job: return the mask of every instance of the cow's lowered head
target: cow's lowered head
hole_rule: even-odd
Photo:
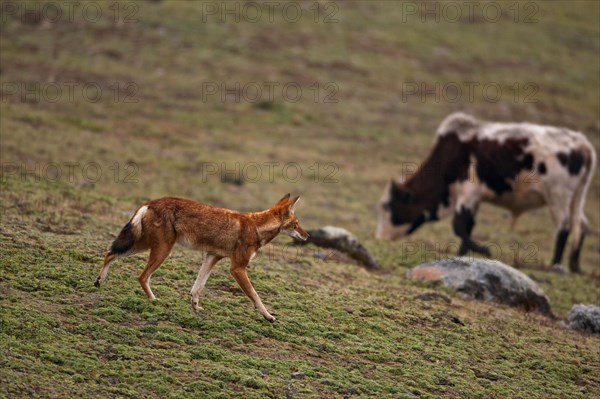
[[[379,215],[378,225],[375,234],[376,238],[389,239],[398,239],[410,234],[426,222],[438,220],[451,212],[451,188],[454,183],[467,180],[470,161],[470,152],[477,132],[476,128],[479,123],[474,117],[463,113],[455,113],[446,118],[439,127],[435,144],[426,160],[422,163],[417,172],[406,180],[397,181],[393,180],[386,185],[381,201],[378,207]]]
[[[392,180],[386,185],[378,210],[379,215],[377,228],[374,236],[379,239],[388,239],[392,240],[399,239],[411,233],[423,223],[426,221],[422,206],[415,201],[414,194],[406,185],[404,182],[399,182]]]

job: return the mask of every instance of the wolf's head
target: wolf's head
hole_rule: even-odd
[[[299,196],[291,200],[289,193],[277,202],[274,207],[276,209],[282,223],[281,231],[282,231],[294,238],[304,241],[308,239],[309,235],[300,225],[299,221],[294,212],[300,198]]]

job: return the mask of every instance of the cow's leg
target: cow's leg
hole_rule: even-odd
[[[571,252],[569,258],[569,267],[571,272],[576,273],[580,273],[581,271],[579,263],[580,254],[583,244],[588,223],[584,213],[585,197],[588,188],[590,175],[582,180],[573,197],[571,207],[572,241]]]
[[[460,207],[455,211],[452,224],[453,224],[453,229],[455,233],[461,240],[461,245],[458,252],[458,255],[464,255],[470,250],[487,256],[491,256],[490,250],[486,247],[478,244],[471,239],[471,234],[475,224],[476,206],[469,208],[464,205],[460,205]]]
[[[557,201],[551,202],[550,210],[557,225],[557,229],[555,241],[554,254],[552,258],[551,270],[560,273],[567,273],[561,263],[565,247],[571,230],[569,210],[567,205],[570,201],[562,201]]]
[[[556,233],[554,253],[552,260],[552,265],[560,266],[563,257],[564,249],[566,245],[570,230],[565,228],[560,228]]]
[[[574,202],[572,206],[573,210],[572,219],[572,233],[571,231],[572,239],[571,250],[569,258],[569,270],[574,273],[581,273],[579,258],[580,260],[580,254],[583,244],[588,224],[587,220],[583,212],[583,202],[575,203],[575,201],[583,201],[586,199],[581,197],[581,193],[578,192],[574,198]]]
[[[569,267],[571,272],[575,273],[579,273],[581,272],[579,260],[581,251],[583,244],[585,236],[585,232],[583,230],[580,235],[578,243],[573,242],[573,248],[570,255],[569,260]]]

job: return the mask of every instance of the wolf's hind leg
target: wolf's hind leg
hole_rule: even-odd
[[[157,299],[150,287],[149,282],[151,277],[154,272],[164,261],[169,255],[174,244],[174,240],[168,243],[164,242],[158,246],[151,248],[150,254],[147,265],[140,275],[139,280],[140,284],[147,295],[149,299],[153,301]]]
[[[192,308],[196,311],[199,311],[203,309],[199,306],[199,297],[211,273],[213,266],[223,258],[216,255],[208,255],[207,257],[201,266],[194,284],[190,292]]]
[[[94,284],[96,287],[100,287],[101,283],[106,279],[109,269],[110,264],[117,258],[117,255],[109,251],[110,252],[106,252],[103,265],[96,280]]]

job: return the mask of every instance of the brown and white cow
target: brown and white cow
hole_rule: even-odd
[[[593,147],[583,134],[563,128],[525,123],[495,123],[482,121],[463,113],[454,113],[445,118],[438,128],[435,144],[430,154],[415,174],[404,181],[392,181],[387,184],[380,205],[378,226],[375,234],[377,238],[396,239],[412,233],[425,222],[435,221],[453,212],[453,230],[462,241],[458,254],[464,254],[469,250],[489,255],[489,249],[474,242],[471,237],[479,204],[483,201],[508,209],[514,218],[526,211],[548,205],[557,227],[555,248],[552,263],[557,270],[562,270],[560,264],[568,236],[572,235],[572,249],[569,260],[570,271],[579,272],[579,255],[588,224],[584,214],[585,199],[596,163],[596,155]]]

